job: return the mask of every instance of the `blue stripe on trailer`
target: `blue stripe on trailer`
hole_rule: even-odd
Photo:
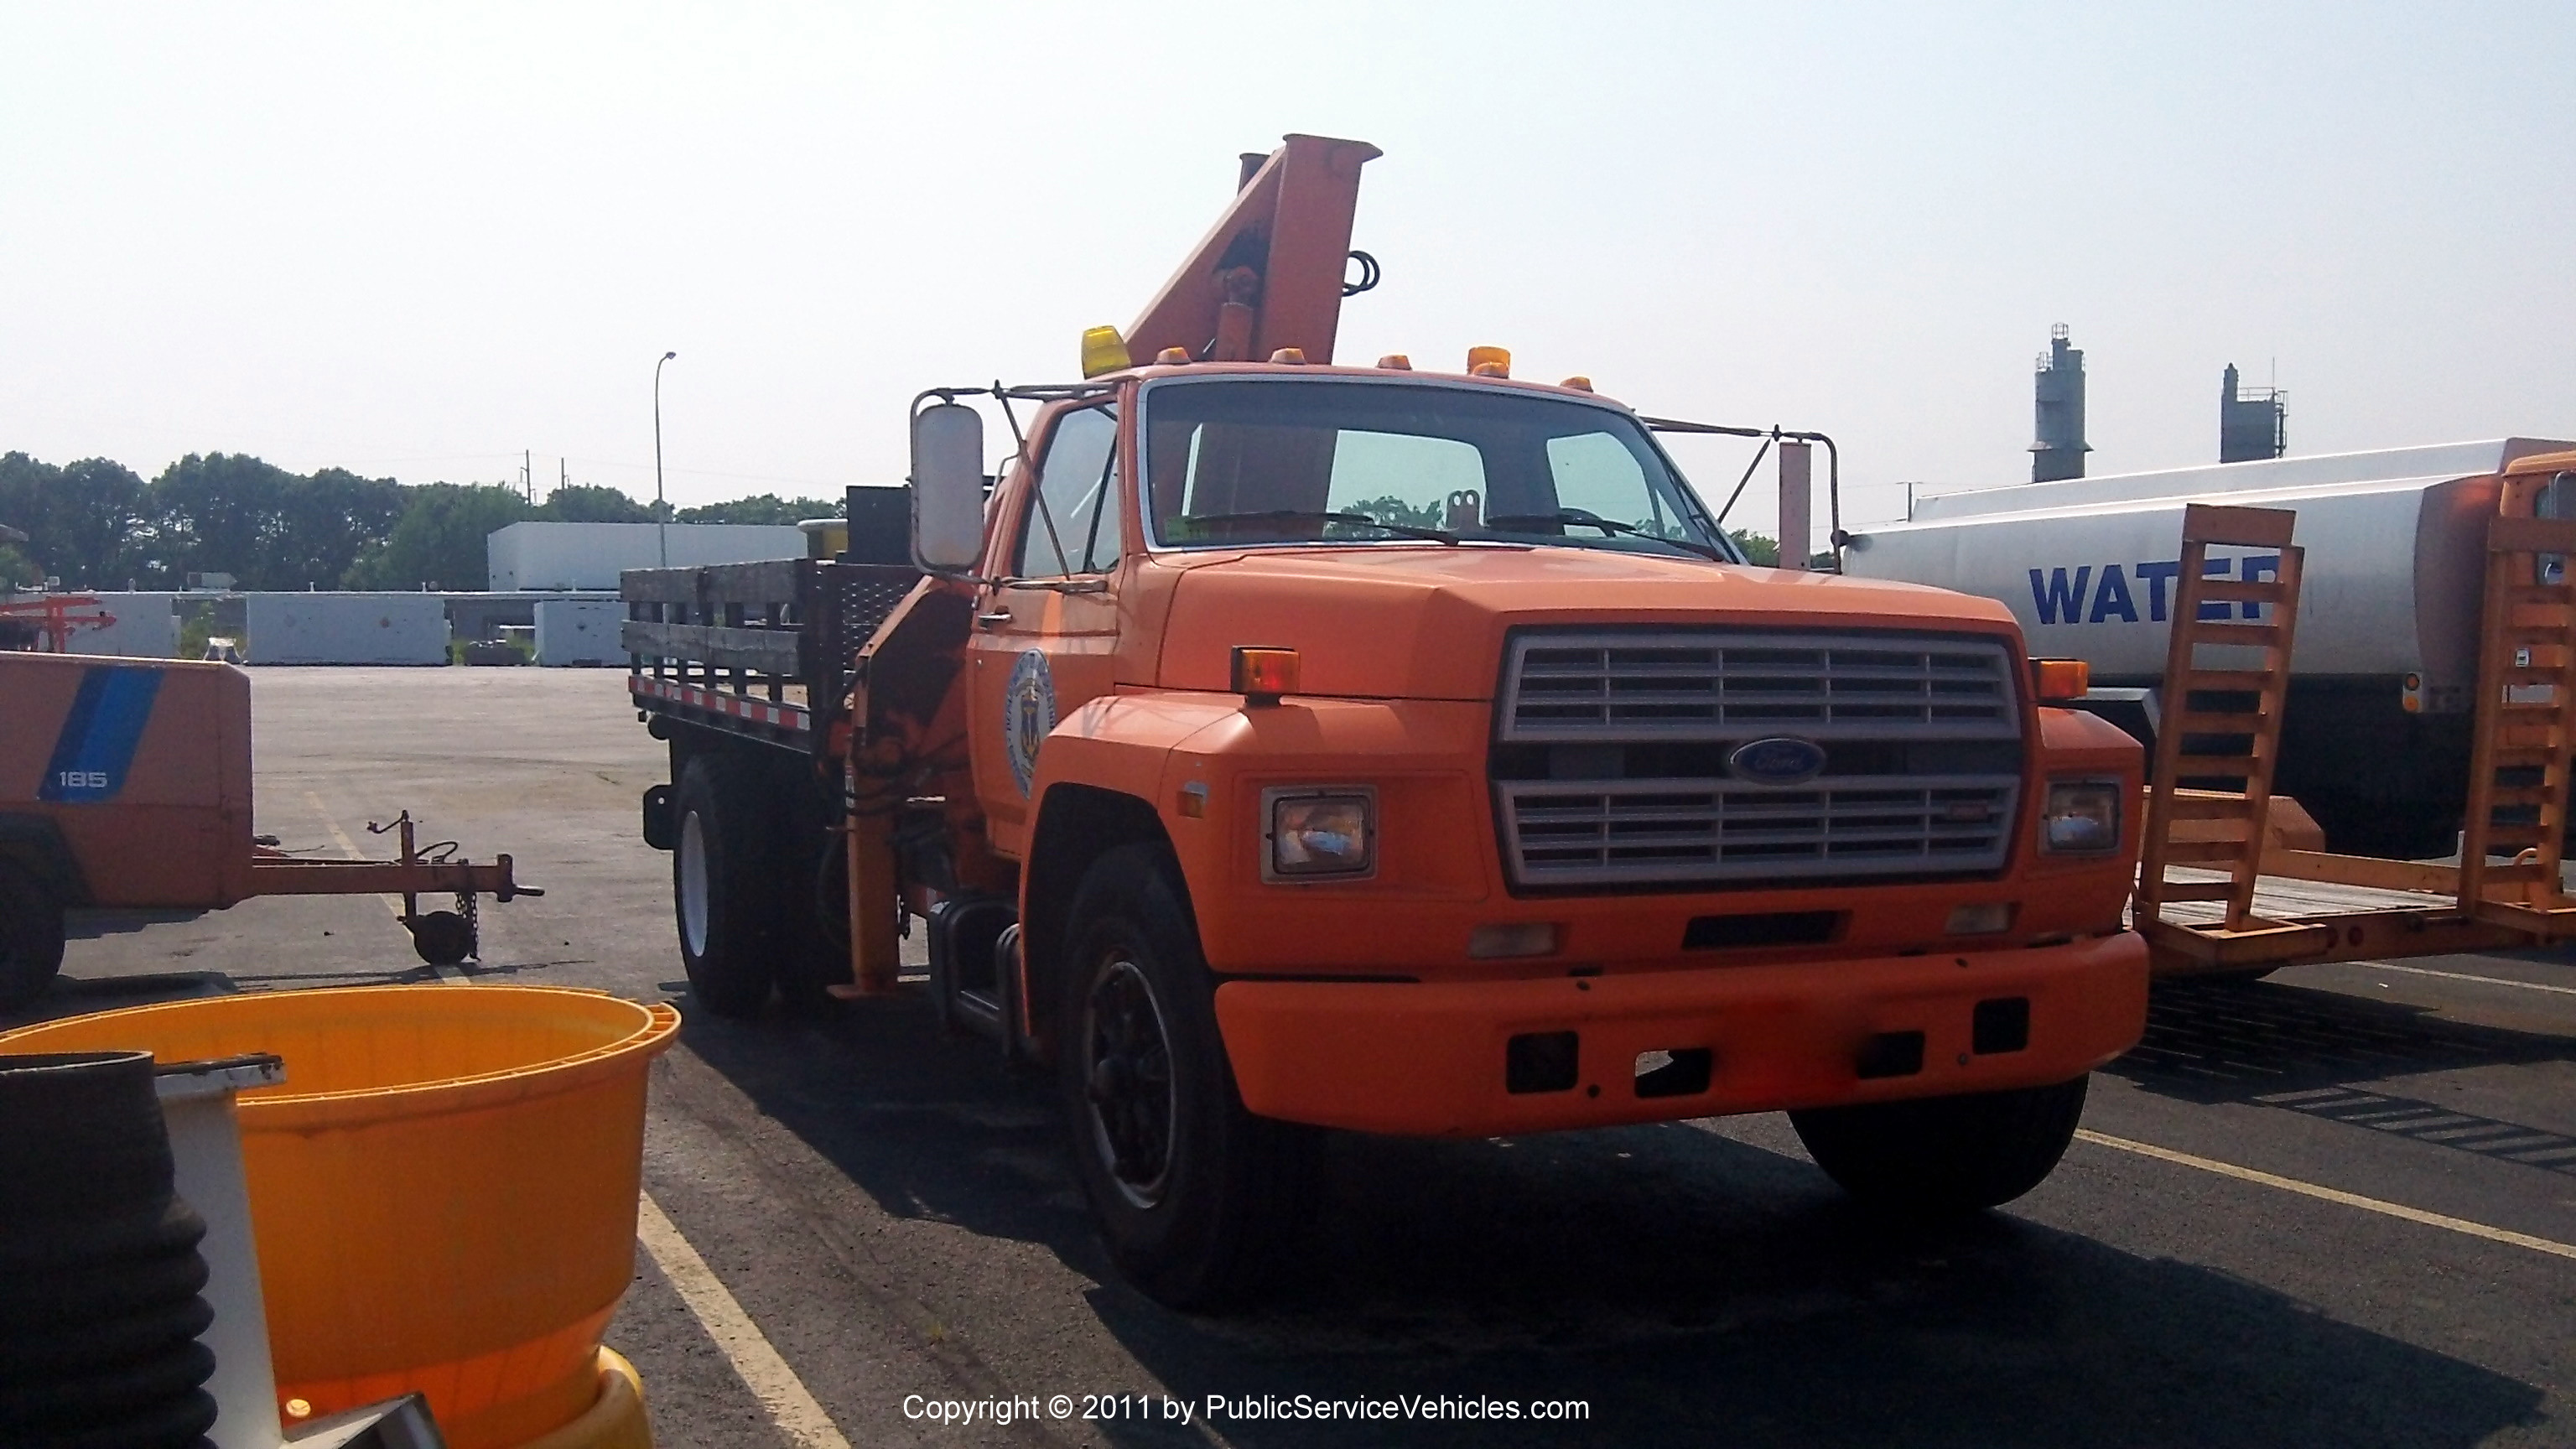
[[[125,666],[99,666],[85,670],[74,700],[66,716],[38,792],[40,800],[70,803],[93,803],[111,800],[122,791],[143,730],[149,721],[163,673],[159,669]]]

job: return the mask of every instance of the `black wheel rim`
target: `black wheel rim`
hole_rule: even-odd
[[[1136,1208],[1151,1208],[1161,1200],[1169,1182],[1176,1118],[1169,1043],[1161,1008],[1141,967],[1121,954],[1112,954],[1098,968],[1088,1000],[1084,1036],[1083,1077],[1095,1154],[1122,1195]]]

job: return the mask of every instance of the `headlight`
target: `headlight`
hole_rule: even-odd
[[[2041,821],[2043,849],[2052,854],[2099,854],[2117,850],[2121,841],[2121,784],[2114,780],[2050,781]]]
[[[1375,791],[1367,787],[1277,788],[1263,792],[1267,829],[1264,878],[1278,880],[1366,877],[1374,872]]]

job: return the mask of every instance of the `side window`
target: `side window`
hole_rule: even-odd
[[[1121,554],[1123,513],[1117,454],[1117,424],[1114,409],[1104,406],[1069,412],[1057,421],[1040,468],[1034,498],[1023,523],[1015,574],[1029,579],[1109,571]]]

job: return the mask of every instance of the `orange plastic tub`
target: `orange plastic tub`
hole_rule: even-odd
[[[281,1404],[299,1398],[315,1417],[414,1391],[425,1393],[452,1449],[511,1449],[562,1431],[591,1413],[603,1396],[600,1334],[632,1278],[647,1064],[673,1042],[678,1013],[593,992],[546,988],[419,986],[262,993],[134,1008],[42,1024],[0,1036],[5,1052],[140,1048],[167,1062],[266,1050],[284,1058],[287,1082],[244,1095],[238,1111]]]

